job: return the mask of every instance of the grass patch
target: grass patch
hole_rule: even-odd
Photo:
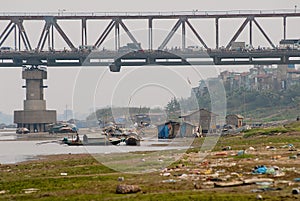
[[[251,154],[243,154],[241,155],[233,156],[233,158],[238,159],[244,159],[253,158],[255,157]]]
[[[190,170],[201,168],[206,169],[205,165],[202,166],[198,159],[192,160],[185,154],[177,161],[172,163],[173,157],[176,158],[180,152],[166,150],[159,152],[142,152],[126,154],[113,154],[104,156],[109,162],[113,163],[116,159],[131,163],[136,162],[138,168],[142,169],[146,166],[152,166],[155,168],[161,167],[161,161],[150,161],[159,157],[165,162],[170,163],[168,168],[173,168],[184,165],[185,169],[177,171],[172,171],[169,177],[161,176],[159,171],[157,172],[138,174],[131,174],[123,172],[117,172],[100,163],[90,155],[71,155],[47,157],[47,159],[27,162],[18,164],[4,165],[0,165],[0,191],[4,190],[8,192],[0,196],[0,200],[218,200],[227,200],[232,201],[239,200],[256,200],[256,194],[250,193],[249,189],[232,188],[228,189],[206,189],[194,190],[193,181],[187,180],[180,180],[177,176],[183,173],[190,174]],[[264,147],[271,144],[277,147],[291,143],[296,147],[300,147],[300,139],[298,134],[284,134],[282,135],[253,135],[253,137],[244,138],[243,136],[225,136],[219,138],[213,151],[220,151],[223,147],[230,146],[234,150],[244,150],[252,146],[255,148]],[[234,156],[222,157],[220,163],[225,162],[224,166],[213,168],[215,170],[225,169],[225,174],[230,174],[230,172],[247,172],[251,171],[250,160],[238,160],[255,158],[255,154],[245,154],[238,156]],[[136,194],[120,195],[115,193],[116,187],[121,182],[117,181],[119,177],[124,177],[123,183],[137,185],[141,186],[142,192]],[[270,193],[265,192],[263,196],[265,200],[293,200],[295,197],[286,197],[291,195],[291,187],[284,187],[283,191]],[[193,144],[194,148],[189,149],[186,153],[198,152],[205,141],[212,143],[214,138],[209,137],[209,139],[201,138],[196,138]],[[300,124],[296,123],[287,125],[283,128],[289,131],[298,129]],[[34,188],[40,189],[35,193],[29,194],[25,194],[23,189]],[[226,158],[231,162],[238,162],[239,166],[227,167]],[[289,177],[283,180],[291,180],[297,176],[296,173],[286,172]],[[217,156],[214,155],[206,159],[212,161],[212,164],[216,162]],[[164,183],[163,180],[168,180],[175,179],[176,183]],[[289,188],[284,195],[285,197],[281,197],[282,193],[287,188]],[[66,176],[61,176],[62,171],[68,174]],[[289,166],[299,168],[296,164],[292,164]],[[143,161],[139,160],[141,157],[146,160]],[[202,182],[200,179],[195,182]],[[124,163],[115,164],[116,166]]]
[[[290,131],[286,128],[282,126],[278,127],[264,128],[256,128],[244,131],[244,137],[247,138],[258,135],[272,135],[282,133],[286,133]]]

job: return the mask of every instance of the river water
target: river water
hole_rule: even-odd
[[[24,141],[16,140],[17,136],[15,132],[9,131],[0,132],[0,164],[11,164],[30,160],[34,160],[46,155],[67,154],[79,154],[83,153],[94,154],[102,153],[104,154],[115,153],[119,153],[141,151],[157,151],[175,149],[185,149],[189,146],[176,146],[175,144],[168,141],[164,141],[155,139],[147,139],[141,142],[141,146],[125,146],[125,144],[114,146],[73,146],[63,145],[56,142],[52,140],[46,141]]]

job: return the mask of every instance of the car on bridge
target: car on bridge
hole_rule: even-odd
[[[4,47],[0,47],[0,52],[12,52],[13,50],[13,48],[9,47],[8,47],[2,46]]]

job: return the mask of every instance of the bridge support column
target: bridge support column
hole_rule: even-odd
[[[26,80],[26,86],[23,87],[26,88],[26,100],[24,100],[24,110],[20,111],[14,111],[14,121],[18,126],[18,128],[26,126],[32,133],[37,131],[41,132],[45,132],[45,125],[56,122],[56,110],[46,110],[46,102],[43,98],[44,95],[43,90],[47,86],[43,86],[43,79],[47,79],[47,70],[36,67],[32,67],[30,68],[24,68],[22,73],[22,77]]]

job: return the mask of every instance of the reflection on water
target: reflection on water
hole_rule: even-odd
[[[13,140],[17,138],[16,135],[15,131],[9,131],[5,132],[0,132],[0,141],[3,140],[1,141],[6,140]]]

